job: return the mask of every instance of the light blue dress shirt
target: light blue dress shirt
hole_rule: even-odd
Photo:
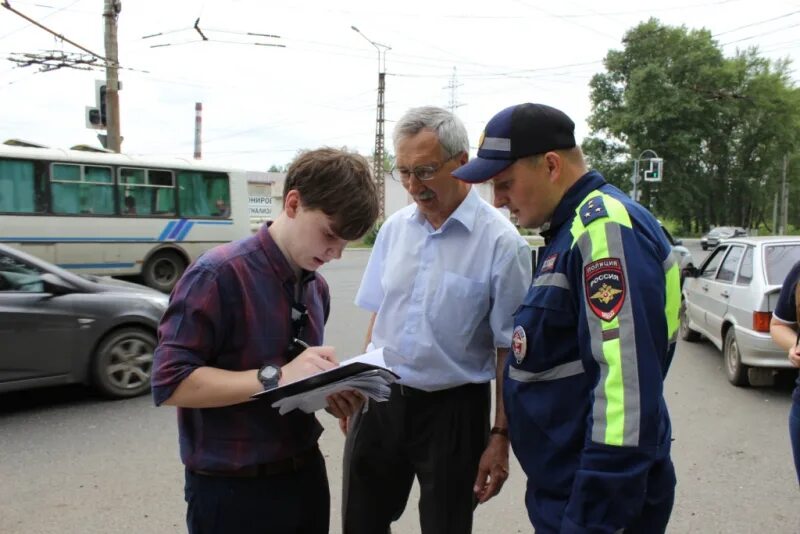
[[[513,313],[521,303],[531,282],[531,250],[512,223],[472,188],[464,200],[439,229],[434,229],[413,203],[391,216],[380,229],[355,301],[358,306],[377,313],[371,340],[373,347],[385,347],[399,355],[400,363],[392,368],[401,376],[400,383],[428,391],[433,391],[471,383],[483,383],[495,378],[495,348],[509,348],[513,329]]]

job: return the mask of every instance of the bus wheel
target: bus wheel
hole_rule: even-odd
[[[101,342],[93,359],[92,373],[94,386],[106,396],[117,398],[127,398],[137,396],[149,391],[154,350],[157,344],[155,336],[146,330],[138,328],[125,328],[111,333]]]
[[[180,255],[173,251],[163,251],[156,253],[148,260],[143,269],[143,278],[146,285],[157,290],[167,293],[170,292],[182,275],[186,268],[186,263]]]

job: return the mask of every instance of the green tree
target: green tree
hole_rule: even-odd
[[[595,75],[590,83],[592,111],[589,121],[592,133],[583,146],[591,164],[606,174],[611,182],[628,191],[634,160],[645,149],[653,149],[665,160],[664,179],[662,183],[641,183],[642,203],[661,216],[680,221],[684,231],[702,231],[711,224],[730,223],[745,226],[753,225],[764,219],[775,192],[776,168],[784,153],[796,150],[798,135],[798,92],[788,79],[788,62],[775,62],[759,57],[756,50],[741,51],[733,58],[725,58],[709,31],[666,26],[652,19],[629,30],[623,40],[624,49],[609,51],[605,59],[605,72]]]

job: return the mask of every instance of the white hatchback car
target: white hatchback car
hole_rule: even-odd
[[[723,241],[697,269],[692,267],[685,269],[685,279],[682,290],[684,298],[681,307],[680,336],[687,341],[698,341],[701,333],[722,351],[727,375],[730,382],[738,386],[749,385],[748,368],[791,368],[785,352],[772,341],[769,332],[769,324],[784,278],[796,262],[800,260],[800,237],[763,236],[759,237],[737,237]]]

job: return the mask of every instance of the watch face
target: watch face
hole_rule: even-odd
[[[270,380],[274,379],[277,374],[279,369],[274,366],[267,366],[261,370],[261,380]]]
[[[258,374],[259,379],[265,389],[271,389],[277,387],[281,376],[281,368],[273,365],[266,365],[262,368],[261,368]]]

